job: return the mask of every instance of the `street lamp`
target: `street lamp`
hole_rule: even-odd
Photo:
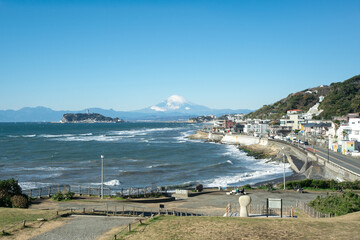
[[[101,155],[101,199],[103,199],[103,191],[104,189],[103,190],[104,180],[103,167],[104,157],[105,156]]]
[[[285,191],[285,158],[284,147],[282,147],[283,153],[283,188]]]

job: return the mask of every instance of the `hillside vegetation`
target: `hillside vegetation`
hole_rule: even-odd
[[[304,112],[306,112],[319,101],[320,95],[325,97],[319,108],[324,110],[318,117],[320,118],[329,119],[333,116],[342,116],[348,113],[360,112],[360,74],[342,82],[333,83],[329,86],[324,86],[307,89],[291,94],[285,98],[270,105],[265,105],[261,108],[247,115],[248,118],[278,119],[285,115],[286,115],[287,110],[296,109],[300,109]]]
[[[325,109],[320,115],[320,117],[324,117],[325,119],[329,119],[333,116],[342,116],[348,113],[353,113],[360,112],[360,74],[343,82],[333,83],[330,86],[330,90],[329,94],[325,97],[324,101],[320,105],[320,109]]]

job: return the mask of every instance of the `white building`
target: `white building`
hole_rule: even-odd
[[[345,135],[345,139],[348,140],[352,141],[356,141],[360,142],[360,118],[350,118],[348,124],[348,126],[344,126],[343,130],[346,132],[343,134],[342,130],[340,133],[343,135]]]
[[[299,124],[303,124],[305,121],[301,112],[301,110],[297,109],[293,110],[288,110],[287,112],[287,116],[284,118],[280,119],[280,126],[285,127],[290,127],[293,129],[291,130],[296,130],[300,129],[300,128]]]

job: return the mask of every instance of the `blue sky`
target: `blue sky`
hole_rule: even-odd
[[[252,1],[248,0],[226,1],[195,0],[167,1],[13,1],[0,0],[0,109],[19,109],[23,107],[45,106],[58,110],[78,110],[90,107],[112,108],[116,110],[135,110],[156,104],[174,94],[180,95],[192,102],[214,108],[244,108],[255,109],[285,97],[290,93],[317,86],[345,80],[360,73],[360,1]]]

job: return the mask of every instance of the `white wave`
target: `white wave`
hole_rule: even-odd
[[[92,136],[94,134],[92,133],[83,133],[85,134],[80,134],[78,135],[85,136]]]
[[[36,134],[32,134],[30,135],[22,135],[22,137],[27,138],[31,138],[36,136]]]
[[[20,168],[20,169],[28,171],[34,171],[32,170],[43,171],[53,171],[66,170],[70,168],[58,167],[35,167],[33,168]]]
[[[39,135],[39,137],[50,138],[55,138],[66,137],[70,137],[75,135],[73,134],[60,134],[56,135],[48,134],[41,134],[43,135]]]
[[[265,170],[257,170],[253,172],[249,172],[243,173],[237,175],[229,176],[223,176],[212,179],[209,179],[204,182],[205,187],[215,187],[222,186],[226,187],[232,184],[241,183],[241,184],[246,183],[257,180],[258,179],[264,179],[262,180],[270,179],[275,176],[280,174],[283,173],[283,168],[279,166],[277,168],[273,167],[271,167]],[[292,171],[289,164],[288,164],[285,170],[287,174],[291,173]]]
[[[149,166],[145,167],[147,168],[153,168],[153,166],[151,165]]]
[[[107,142],[118,141],[123,138],[114,136],[98,135],[100,136],[73,136],[69,137],[59,138],[54,139],[54,140],[59,141],[80,141],[84,142],[93,141]]]
[[[119,186],[120,185],[120,181],[116,179],[112,180],[109,181],[104,183],[104,185],[111,186]]]
[[[233,165],[233,162],[231,160],[227,160],[226,162],[232,165]]]
[[[33,189],[41,187],[44,187],[52,185],[51,183],[47,183],[35,182],[19,182],[19,184],[23,191],[24,190]]]
[[[172,131],[184,129],[183,127],[173,128],[166,127],[164,128],[151,128],[147,129],[131,130],[113,131],[110,132],[110,134],[123,135],[133,135],[137,136],[142,135],[146,135],[150,132],[157,132],[168,131]]]

